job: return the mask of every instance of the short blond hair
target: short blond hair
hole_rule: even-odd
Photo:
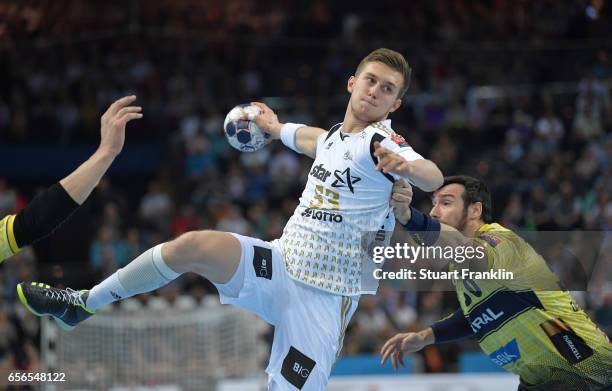
[[[402,98],[408,89],[409,88],[412,69],[410,67],[408,63],[402,54],[393,50],[385,48],[379,48],[368,54],[359,64],[355,73],[357,76],[366,64],[372,62],[379,62],[388,66],[392,69],[399,72],[403,77],[404,81],[398,94],[398,98]]]

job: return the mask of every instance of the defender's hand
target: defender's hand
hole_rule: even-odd
[[[380,159],[376,166],[376,170],[381,170],[385,173],[393,173],[403,177],[408,177],[412,175],[412,167],[411,163],[398,154],[382,146],[379,142],[375,142],[374,145],[375,149],[373,154]]]
[[[260,102],[250,102],[261,110],[260,114],[254,116],[253,120],[258,127],[263,131],[271,135],[272,139],[280,139],[280,131],[283,124],[280,123],[277,116],[272,109],[265,104]]]
[[[113,103],[101,117],[101,138],[100,145],[98,149],[101,153],[106,153],[113,157],[117,156],[121,151],[123,147],[125,139],[125,129],[127,122],[136,119],[142,118],[141,107],[137,106],[127,106],[136,100],[136,96],[132,95],[121,98]]]
[[[405,367],[404,356],[407,353],[415,353],[428,345],[433,343],[433,333],[429,333],[430,328],[418,333],[400,333],[391,338],[385,343],[381,349],[381,365],[384,365],[387,359],[391,358],[392,367],[396,370],[399,368],[398,364]]]
[[[411,213],[410,206],[413,194],[412,187],[404,178],[401,178],[395,182],[392,188],[392,195],[389,204],[395,207],[395,217],[401,224],[405,225],[411,218]]]

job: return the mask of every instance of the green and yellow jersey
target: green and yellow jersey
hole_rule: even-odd
[[[483,246],[488,256],[489,267],[494,270],[503,269],[513,273],[513,279],[503,280],[459,280],[456,287],[460,305],[482,349],[493,361],[508,371],[519,375],[524,386],[531,390],[598,390],[612,383],[612,346],[607,338],[575,302],[570,294],[560,288],[557,277],[550,270],[541,256],[526,242],[512,231],[495,223],[483,225],[476,233],[475,241]]]
[[[0,263],[6,259],[17,253],[20,249],[17,244],[14,233],[13,229],[13,225],[16,215],[8,215],[3,218],[0,222]]]

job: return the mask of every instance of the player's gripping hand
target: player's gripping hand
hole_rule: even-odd
[[[379,142],[375,142],[374,145],[375,149],[373,154],[380,160],[376,166],[376,169],[385,173],[393,173],[403,177],[410,177],[413,173],[413,168],[411,163],[401,156],[387,148],[383,147]]]
[[[253,120],[258,127],[263,131],[271,135],[272,139],[280,139],[280,132],[283,124],[279,122],[278,118],[275,112],[269,107],[265,104],[261,102],[251,102],[251,104],[257,106],[261,111],[259,114],[254,116]]]
[[[386,342],[381,349],[381,363],[383,366],[390,357],[394,371],[398,369],[400,365],[405,368],[404,355],[407,353],[414,353],[433,343],[433,333],[429,329],[427,329],[417,333],[412,332],[406,333],[401,333],[397,334]]]
[[[392,193],[390,201],[391,206],[395,207],[395,211],[394,211],[396,219],[401,223],[405,225],[411,218],[411,213],[410,206],[413,194],[412,187],[403,177],[394,182],[392,189]]]
[[[125,130],[127,122],[136,119],[142,118],[142,108],[138,106],[127,106],[136,100],[136,95],[130,95],[122,98],[112,103],[105,113],[101,116],[101,138],[100,145],[98,149],[100,152],[108,154],[113,157],[117,156],[121,151],[123,147],[125,139]]]

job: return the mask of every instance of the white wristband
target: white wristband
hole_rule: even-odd
[[[305,127],[308,125],[301,124],[289,123],[285,123],[282,127],[280,131],[280,137],[281,141],[284,145],[298,153],[302,154],[303,152],[297,147],[296,142],[296,133],[299,128]]]

